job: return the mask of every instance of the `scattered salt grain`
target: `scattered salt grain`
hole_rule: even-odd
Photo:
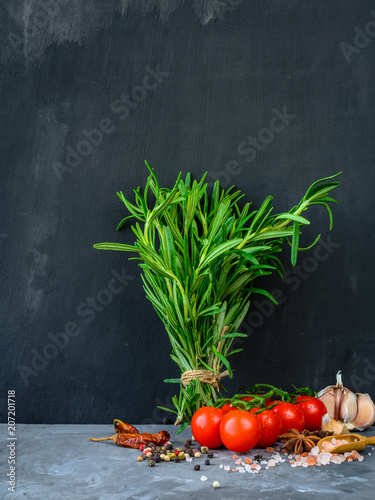
[[[223,464],[220,464],[219,468],[223,468]]]
[[[202,480],[200,481],[206,481],[208,478],[206,476],[202,475],[200,479]]]
[[[225,471],[230,471],[230,466],[229,465],[225,465],[224,468]]]
[[[274,459],[270,459],[269,461],[268,459],[267,465],[270,467],[274,467],[276,465],[276,461]]]
[[[193,459],[191,457],[187,457],[184,459],[188,462],[192,462]]]
[[[371,456],[371,453],[369,451],[368,455]]]

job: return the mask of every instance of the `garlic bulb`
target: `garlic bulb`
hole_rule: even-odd
[[[363,430],[372,425],[375,421],[375,406],[372,400],[368,394],[356,394],[344,387],[342,382],[341,371],[336,374],[336,385],[327,387],[318,393],[318,397],[326,406],[328,416],[335,421],[346,424],[348,430]],[[336,425],[326,419],[326,425]],[[339,431],[340,426],[336,426],[336,430]],[[338,434],[343,432],[334,432]]]

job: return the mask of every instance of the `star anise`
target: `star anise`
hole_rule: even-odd
[[[290,429],[288,432],[283,434],[278,437],[278,440],[284,443],[283,449],[298,455],[304,452],[310,452],[319,440],[326,436],[334,434],[332,432],[322,431],[323,430],[310,432],[305,428],[301,433],[296,429]]]

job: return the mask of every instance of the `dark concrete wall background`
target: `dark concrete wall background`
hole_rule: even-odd
[[[276,211],[291,209],[314,180],[343,170],[341,187],[334,193],[340,204],[334,208],[334,229],[329,234],[327,214],[319,208],[307,213],[312,223],[301,242],[309,244],[318,232],[323,233],[318,254],[312,250],[300,255],[297,269],[291,267],[287,250],[282,259],[289,273],[283,283],[276,275],[260,284],[279,291],[281,305],[273,311],[257,296],[242,330],[252,334],[243,344],[244,351],[232,360],[234,379],[226,384],[230,391],[258,382],[274,383],[287,388],[292,384],[320,389],[335,380],[336,371],[343,370],[344,383],[356,391],[375,393],[374,328],[374,213],[372,206],[374,183],[374,92],[375,9],[372,1],[200,1],[150,2],[59,0],[20,1],[4,0],[0,8],[1,44],[0,110],[1,136],[0,256],[1,266],[1,420],[5,420],[7,389],[16,389],[17,422],[34,423],[106,423],[117,417],[132,422],[159,422],[165,415],[156,404],[169,405],[175,388],[162,382],[165,377],[178,377],[178,370],[169,357],[171,351],[163,325],[144,296],[137,262],[128,260],[129,254],[96,251],[91,246],[98,241],[133,242],[130,227],[117,234],[114,227],[127,213],[115,193],[121,189],[130,198],[133,188],[144,185],[147,175],[145,159],[155,168],[161,184],[171,187],[179,171],[192,173],[197,180],[207,170],[209,182],[219,178],[225,187],[235,184],[257,208],[268,194],[274,195]],[[278,112],[290,115],[279,132],[254,154],[244,142],[260,133]],[[131,96],[129,106],[119,103],[122,94]]]

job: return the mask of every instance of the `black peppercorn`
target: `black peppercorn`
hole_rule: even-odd
[[[155,454],[154,459],[155,463],[159,463],[161,460],[161,459],[159,454]]]
[[[172,450],[172,445],[169,443],[165,445],[165,449],[168,450]]]
[[[209,452],[207,456],[209,457],[207,458],[213,458],[213,453],[211,452],[210,453]]]
[[[194,466],[194,470],[197,471],[201,470],[200,469],[200,465],[198,464]]]
[[[180,462],[180,458],[178,456],[174,458],[174,462],[179,463]]]
[[[210,465],[210,461],[207,457],[207,460],[206,458],[204,462],[205,464],[206,465]]]
[[[259,461],[262,459],[262,455],[260,452],[258,455],[257,453],[254,457],[254,460]]]

